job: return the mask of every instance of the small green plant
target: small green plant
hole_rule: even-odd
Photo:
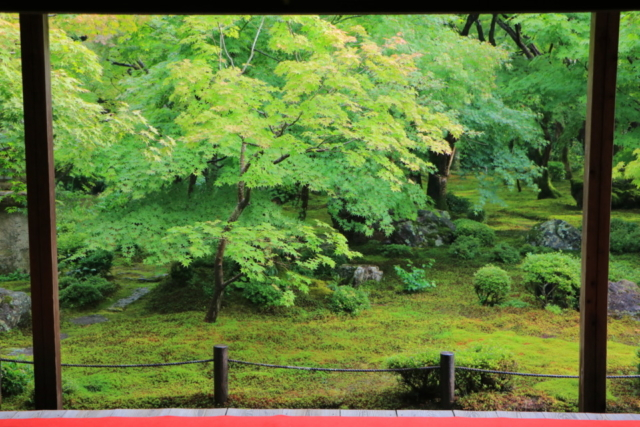
[[[292,290],[286,289],[282,289],[275,283],[270,285],[259,283],[248,282],[243,285],[241,285],[243,289],[242,293],[243,297],[255,304],[262,307],[292,307],[295,303],[295,295]]]
[[[455,352],[456,365],[464,367],[489,370],[508,371],[516,370],[517,364],[511,355],[498,349],[478,346],[472,349]],[[513,376],[460,370],[456,373],[456,391],[459,396],[481,391],[509,391],[513,385]],[[440,370],[411,370],[397,372],[401,384],[417,395],[422,399],[426,397],[436,397],[440,395]],[[385,363],[385,368],[391,369],[406,368],[415,368],[429,366],[438,366],[440,362],[440,353],[435,350],[413,355],[399,355],[389,358]]]
[[[403,291],[413,293],[436,287],[436,283],[427,279],[426,276],[426,269],[433,267],[434,259],[427,259],[426,264],[422,264],[420,268],[415,267],[410,260],[406,260],[408,265],[408,271],[399,266],[394,266],[395,271],[402,282],[403,287]]]
[[[105,250],[97,250],[90,253],[86,256],[75,261],[75,267],[71,272],[71,274],[78,277],[99,276],[106,277],[109,273],[113,263],[113,253]]]
[[[528,243],[522,245],[519,252],[521,256],[525,256],[528,254],[537,254],[552,253],[557,251],[552,248],[551,248],[544,246],[534,246]]]
[[[0,282],[25,281],[26,281],[30,280],[30,276],[28,273],[24,273],[19,270],[17,270],[13,272],[6,275],[0,275]]]
[[[0,373],[2,381],[1,382],[1,395],[7,397],[21,394],[26,391],[27,387],[33,380],[33,370],[31,366],[26,364],[21,364],[9,362],[2,363]]]
[[[477,238],[483,246],[493,246],[495,242],[496,236],[494,230],[487,225],[479,222],[468,219],[459,219],[453,222],[457,226],[454,235],[456,239],[465,236],[471,236]]]
[[[466,215],[469,213],[472,207],[472,203],[469,199],[459,196],[458,196],[451,192],[447,192],[446,196],[446,200],[450,213],[461,216]]]
[[[547,166],[548,172],[551,180],[555,182],[564,180],[566,176],[565,166],[562,162],[550,161]]]
[[[482,223],[486,221],[487,217],[486,212],[484,209],[480,208],[475,208],[471,210],[470,210],[468,214],[467,213],[467,218],[474,221]]]
[[[99,276],[90,276],[83,278],[79,278],[68,276],[60,279],[59,283],[60,289],[59,297],[61,306],[67,308],[85,308],[95,306],[105,299],[109,295],[117,290],[117,285]]]
[[[385,245],[381,247],[380,252],[386,257],[408,257],[412,256],[413,252],[411,247],[406,245],[398,244],[388,244],[390,245]]]
[[[473,281],[474,289],[482,305],[494,306],[503,302],[508,295],[511,289],[511,279],[507,272],[500,268],[489,264],[479,269],[474,275]]]
[[[521,259],[520,253],[517,249],[510,245],[505,243],[500,243],[491,250],[490,255],[490,260],[495,262],[499,262],[505,264],[514,264],[518,263]]]
[[[478,238],[471,236],[462,236],[458,237],[450,247],[448,253],[452,256],[459,259],[468,260],[476,258],[479,255],[481,246],[480,240]]]
[[[557,315],[561,315],[563,311],[562,308],[557,305],[553,304],[549,304],[545,306],[545,310]]]
[[[610,247],[610,251],[615,254],[634,253],[640,252],[640,225],[620,219],[616,218],[611,220]]]
[[[346,313],[355,316],[361,313],[362,311],[370,308],[370,302],[367,293],[359,289],[356,289],[350,286],[338,286],[329,299],[329,305],[332,311],[339,313]]]
[[[560,252],[544,254],[528,254],[522,265],[522,269],[525,273],[523,278],[525,287],[537,297],[543,306],[553,304],[563,308],[577,308],[579,303],[580,281],[580,260]]]

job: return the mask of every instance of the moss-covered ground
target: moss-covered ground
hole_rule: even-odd
[[[228,344],[231,359],[277,364],[342,368],[379,368],[390,355],[410,354],[428,350],[455,351],[478,346],[499,347],[512,353],[521,372],[574,375],[578,373],[579,313],[567,309],[558,315],[537,306],[521,285],[522,273],[517,265],[503,267],[511,274],[514,283],[510,299],[529,303],[527,308],[480,306],[471,285],[474,271],[489,262],[487,252],[469,262],[451,258],[446,247],[414,250],[414,264],[431,257],[436,262],[427,275],[438,284],[435,289],[415,294],[402,293],[393,266],[405,261],[382,256],[378,243],[371,242],[355,249],[364,254],[356,262],[378,264],[385,274],[382,282],[365,284],[373,306],[357,317],[333,314],[319,301],[302,297],[304,307],[261,309],[232,294],[227,298],[220,318],[216,324],[203,323],[202,301],[194,311],[162,315],[148,309],[143,299],[119,313],[105,310],[111,304],[144,284],[130,278],[148,277],[167,272],[167,268],[118,263],[112,272],[121,289],[98,307],[86,311],[62,310],[62,332],[69,335],[62,343],[63,363],[118,364],[170,362],[211,358],[214,344]],[[412,396],[400,387],[396,377],[388,373],[334,373],[282,370],[231,364],[229,406],[253,408],[436,408],[438,403]],[[170,367],[104,369],[63,368],[66,408],[212,407],[212,363]],[[537,201],[534,192],[501,191],[505,205],[486,205],[487,223],[496,231],[499,241],[521,247],[527,230],[544,219],[559,218],[578,226],[582,217],[569,193],[568,183],[557,183],[563,198]],[[578,380],[518,378],[511,393],[480,393],[460,399],[457,404],[464,409],[545,410],[577,410]],[[609,319],[608,371],[612,374],[632,374],[636,371],[640,324],[631,318]],[[640,404],[633,380],[610,380],[608,385],[609,407],[616,411],[637,411]],[[611,278],[640,280],[637,254],[615,257]],[[30,346],[30,332],[23,329],[0,335],[0,353],[5,357],[12,349]],[[449,188],[459,196],[478,198],[474,179],[453,178]],[[88,314],[103,314],[109,322],[83,326],[71,323],[69,319]],[[29,406],[29,394],[4,399],[2,410],[24,408]],[[329,220],[323,203],[311,204],[310,218]],[[640,219],[637,211],[616,211],[613,215],[636,221]],[[28,290],[26,282],[9,282],[1,285],[15,290]]]

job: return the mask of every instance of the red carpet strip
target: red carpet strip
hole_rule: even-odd
[[[0,427],[164,427],[625,427],[640,426],[640,421],[606,421],[584,420],[533,419],[499,418],[477,418],[455,417],[440,418],[430,417],[302,417],[291,416],[243,417],[230,416],[208,417],[186,417],[164,416],[162,417],[117,417],[95,418],[58,418],[8,419],[0,420]]]

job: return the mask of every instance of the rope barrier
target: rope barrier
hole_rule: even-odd
[[[287,369],[314,371],[343,372],[398,372],[416,370],[426,370],[439,369],[439,366],[434,366],[411,368],[383,369],[351,369],[329,368],[300,367],[296,366],[278,365],[258,363],[229,359],[229,362],[241,364],[265,367]]]
[[[268,364],[229,359],[228,361],[232,363],[272,368],[312,371],[339,372],[400,372],[422,370],[431,370],[440,369],[440,366],[431,366],[411,368],[381,369],[354,369],[326,368],[306,367]],[[131,368],[152,367],[173,366],[213,362],[215,359],[205,359],[189,361],[147,364],[135,364],[119,365],[109,364],[105,365],[91,364],[61,364],[62,367],[101,368]],[[564,375],[544,374],[524,373],[463,367],[456,366],[455,370],[489,373],[503,375],[564,379],[579,379],[579,376],[573,375]],[[34,361],[0,358],[0,362],[6,362],[22,364],[29,364],[33,365]],[[640,375],[608,375],[606,379],[627,379],[640,378]]]
[[[213,362],[213,359],[207,359],[205,360],[199,360],[179,362],[160,363],[148,364],[135,364],[119,365],[109,364],[105,365],[91,364],[61,364],[62,367],[71,367],[94,368],[131,368],[150,367],[173,366],[192,364],[204,363]],[[16,360],[10,359],[0,358],[0,362],[22,363],[25,364],[34,364],[33,361]]]

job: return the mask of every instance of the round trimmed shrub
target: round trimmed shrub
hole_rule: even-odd
[[[450,213],[461,216],[469,213],[472,207],[472,202],[466,198],[458,196],[451,192],[448,192],[445,197]]]
[[[633,253],[640,252],[640,226],[635,223],[622,220],[622,219],[615,218],[611,220],[610,247],[610,252],[616,254]]]
[[[102,277],[98,276],[89,276],[81,279],[70,277],[66,277],[60,280],[60,289],[59,298],[61,306],[67,308],[84,308],[94,306],[103,301],[106,297],[117,289],[117,285],[108,281]]]
[[[457,238],[454,243],[450,247],[448,253],[453,257],[466,260],[473,259],[478,256],[481,246],[480,240],[475,237],[471,236],[462,236]]]
[[[485,210],[481,208],[477,209],[471,209],[467,215],[467,218],[474,221],[482,223],[486,221],[487,216]]]
[[[544,254],[528,254],[521,267],[525,273],[523,279],[526,288],[540,300],[543,306],[551,304],[564,308],[572,308],[577,309],[579,303],[580,287],[580,274],[581,266],[579,260],[559,252]]]
[[[507,272],[500,268],[489,264],[479,269],[474,275],[473,281],[474,289],[482,305],[494,306],[505,301],[511,289],[511,279]]]
[[[491,261],[498,262],[505,264],[515,264],[519,262],[521,258],[520,252],[517,249],[510,245],[505,243],[500,243],[493,248],[491,252],[490,257]]]
[[[483,246],[493,246],[496,238],[495,231],[485,224],[468,219],[461,219],[454,221],[456,228],[454,235],[457,239],[463,236],[469,236],[477,238]]]
[[[14,363],[2,363],[0,374],[2,379],[1,390],[2,395],[6,397],[18,395],[26,391],[29,384],[33,379],[33,369],[30,365]]]
[[[332,311],[339,313],[346,313],[355,316],[359,314],[364,310],[370,308],[370,302],[367,293],[359,289],[356,289],[350,286],[339,286],[330,297],[329,301],[329,305]]]

